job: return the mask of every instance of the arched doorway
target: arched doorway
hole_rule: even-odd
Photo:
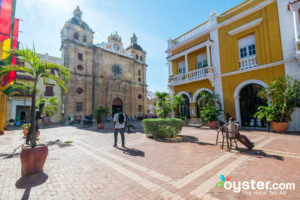
[[[118,112],[119,108],[120,109],[122,113],[123,111],[123,103],[121,99],[119,98],[115,98],[112,103],[112,116],[114,116],[114,114]]]
[[[177,114],[178,112],[178,117],[186,117],[188,119],[192,118],[190,116],[190,105],[189,98],[186,94],[182,94],[183,99],[184,97],[185,102],[184,104],[180,104],[176,107],[178,107]]]
[[[204,102],[199,102],[199,98],[200,98],[202,93],[202,95],[204,94],[209,96],[213,96],[212,95],[210,92],[206,91],[200,91],[202,92],[198,94],[196,98],[196,103],[195,101],[196,105],[196,110],[197,118],[200,118],[201,113],[201,109],[203,106],[202,104],[206,103]]]
[[[259,122],[259,121],[255,119],[253,115],[257,112],[259,106],[266,105],[267,105],[267,102],[258,97],[258,92],[264,88],[261,85],[257,84],[249,84],[245,86],[240,90],[239,97],[240,108],[241,122],[242,126],[251,127],[264,127],[266,123],[262,122]]]

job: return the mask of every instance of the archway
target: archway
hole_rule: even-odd
[[[242,126],[251,127],[263,127],[265,126],[264,122],[261,122],[255,119],[253,115],[257,112],[259,106],[266,105],[267,105],[267,102],[258,97],[258,92],[263,89],[263,86],[253,83],[255,84],[249,84],[245,86],[240,90],[239,97],[240,110],[241,124]]]
[[[117,113],[120,108],[121,112],[123,112],[123,101],[119,98],[115,98],[112,103],[112,116]]]
[[[191,118],[190,113],[190,99],[186,94],[182,94],[183,99],[184,97],[185,103],[183,104],[179,104],[177,107],[177,111],[178,117],[187,117],[185,118],[189,119]]]

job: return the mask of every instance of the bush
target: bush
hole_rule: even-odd
[[[182,127],[182,121],[181,119],[169,118],[163,118],[165,119],[159,118],[161,119],[145,119],[141,122],[143,122],[144,129],[147,136],[151,135],[155,138],[173,138],[177,136],[180,132]]]

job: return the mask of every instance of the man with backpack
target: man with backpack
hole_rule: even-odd
[[[114,116],[114,143],[113,147],[117,147],[117,142],[118,132],[120,132],[122,144],[122,147],[125,148],[125,138],[124,134],[125,128],[126,117],[124,113],[123,114],[119,108],[118,110],[118,114],[117,112]]]

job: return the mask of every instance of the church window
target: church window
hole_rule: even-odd
[[[142,95],[140,93],[138,96],[138,99],[142,99]]]
[[[81,71],[82,69],[83,71],[83,66],[81,65],[79,65],[78,64],[77,69]]]
[[[142,105],[139,105],[138,108],[139,112],[142,112]]]
[[[83,54],[82,53],[78,53],[78,59],[79,61],[83,61]]]
[[[139,57],[136,53],[136,60],[140,59],[139,58]]]
[[[77,90],[76,90],[78,94],[82,94],[83,93],[83,89],[81,88],[77,88]]]
[[[141,70],[138,70],[138,75],[141,75]]]
[[[75,40],[79,40],[79,36],[78,32],[75,32],[74,34],[74,38]]]
[[[141,55],[140,57],[140,61],[143,61],[143,57]]]
[[[138,78],[138,81],[141,82],[141,78]]]
[[[45,90],[44,96],[54,96],[53,87],[54,86],[47,86],[46,85]]]
[[[85,34],[83,37],[83,42],[87,42],[87,36]]]
[[[81,102],[76,102],[76,110],[77,112],[81,112],[83,108],[83,103]]]

